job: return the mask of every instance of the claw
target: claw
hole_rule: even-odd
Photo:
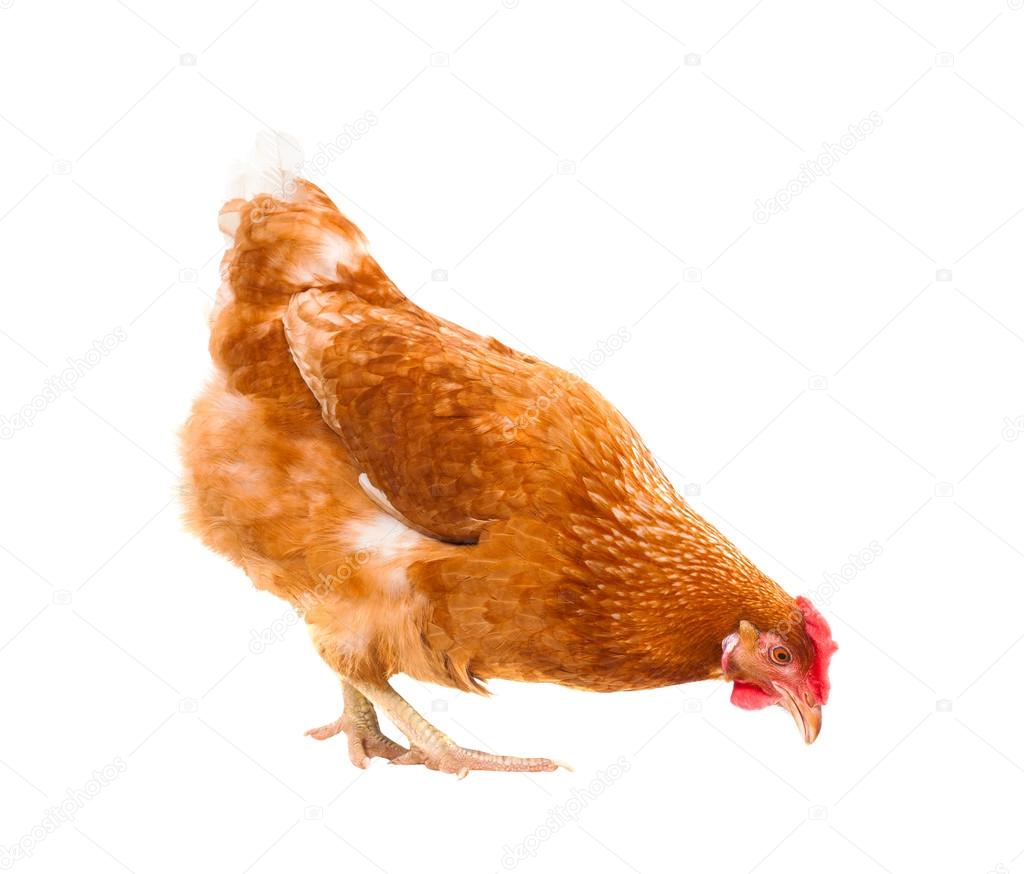
[[[350,720],[343,714],[337,721],[309,730],[305,734],[319,740],[324,740],[343,732],[347,735],[349,757],[353,765],[365,770],[374,756],[392,760],[408,754],[407,749],[383,734],[378,727],[365,724],[357,720]]]

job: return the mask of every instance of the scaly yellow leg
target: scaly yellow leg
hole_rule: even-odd
[[[391,759],[393,764],[422,764],[431,769],[455,774],[461,779],[473,770],[524,772],[555,771],[559,766],[569,769],[567,765],[547,758],[533,758],[499,755],[462,747],[426,720],[387,683],[367,683],[349,680],[352,686],[373,705],[380,707],[409,740],[410,749]]]

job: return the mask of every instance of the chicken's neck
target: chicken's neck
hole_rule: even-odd
[[[614,536],[588,539],[582,564],[590,575],[589,588],[580,594],[595,630],[593,645],[614,655],[625,686],[640,688],[707,679],[720,676],[721,642],[745,619],[762,629],[783,628],[800,617],[794,600],[773,581],[762,573],[711,525],[679,500],[641,519],[618,525]]]

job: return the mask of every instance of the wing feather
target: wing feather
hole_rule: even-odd
[[[511,517],[528,506],[533,516],[565,511],[570,490],[552,485],[554,479],[576,479],[572,474],[587,447],[580,444],[576,411],[585,408],[601,416],[621,417],[589,386],[564,371],[430,315],[409,303],[377,305],[346,288],[329,286],[293,295],[284,320],[289,347],[302,377],[320,403],[325,421],[341,438],[361,471],[395,511],[414,527],[445,541],[475,543],[490,523]]]

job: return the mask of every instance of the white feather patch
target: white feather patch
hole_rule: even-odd
[[[238,198],[249,200],[257,195],[266,194],[280,200],[290,200],[295,191],[295,180],[304,160],[302,145],[294,138],[280,132],[263,131],[258,137],[250,152],[248,162],[237,164],[228,192],[229,199]]]

